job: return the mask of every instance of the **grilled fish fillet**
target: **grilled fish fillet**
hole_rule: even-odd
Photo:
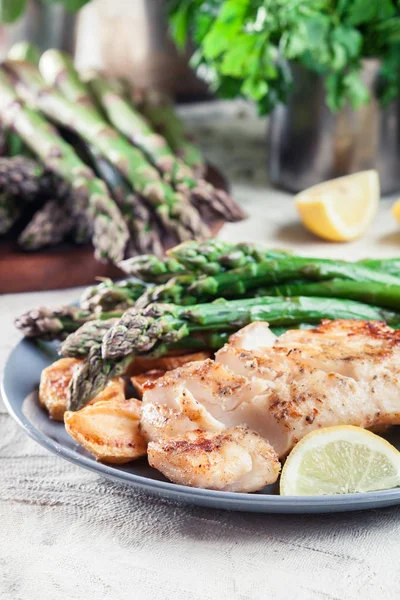
[[[168,374],[146,389],[143,400],[145,404],[167,404],[186,390],[204,407],[211,417],[227,427],[246,425],[270,442],[280,457],[284,457],[300,439],[313,429],[337,424],[351,424],[367,428],[400,423],[400,333],[381,323],[346,320],[326,322],[312,330],[287,332],[271,345],[266,345],[267,336],[262,336],[262,346],[257,346],[256,328],[246,328],[242,338],[247,349],[241,348],[236,334],[234,344],[227,344],[216,355],[216,360],[190,364]]]
[[[237,492],[251,492],[259,490],[269,483],[276,481],[280,470],[280,464],[272,447],[264,440],[245,426],[225,430],[220,433],[196,430],[186,433],[182,438],[156,442],[151,442],[148,446],[148,457],[150,465],[158,469],[171,480],[180,484],[203,488]]]

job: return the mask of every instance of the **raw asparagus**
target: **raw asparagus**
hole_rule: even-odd
[[[146,99],[142,107],[143,112],[153,125],[155,129],[167,139],[168,143],[172,149],[183,161],[187,165],[192,168],[198,177],[203,175],[206,169],[205,162],[202,154],[198,147],[194,144],[185,131],[184,125],[174,110],[172,102],[164,95],[157,94],[157,98],[153,95],[148,94]]]
[[[166,180],[184,193],[202,213],[203,205],[208,209],[209,213],[218,215],[230,221],[242,220],[245,215],[240,208],[226,192],[217,189],[203,179],[198,180],[194,172],[180,159],[174,155],[165,138],[155,132],[144,117],[139,113],[125,97],[118,82],[108,80],[100,76],[91,77],[90,83],[91,89],[107,115],[110,122],[136,146],[142,150],[153,164],[160,170]]]
[[[95,177],[93,173],[78,157],[70,145],[65,142],[54,128],[37,112],[27,107],[18,99],[13,86],[12,81],[4,69],[0,69],[0,118],[5,125],[15,130],[33,152],[40,158],[47,168],[66,180],[70,184],[74,215],[78,218],[85,219],[89,217],[94,221],[93,243],[96,250],[96,256],[101,259],[109,259],[115,262],[120,261],[123,257],[125,247],[128,237],[128,231],[119,209],[109,195],[104,183]]]
[[[49,200],[36,212],[31,220],[18,237],[18,243],[23,249],[32,251],[43,247],[60,243],[68,234],[72,232],[75,226],[75,221],[66,202],[62,202],[55,200]]]
[[[39,199],[62,198],[68,190],[68,185],[51,171],[47,169],[36,161],[22,156],[17,156],[10,158],[0,158],[0,194],[6,193],[22,202],[32,202]]]
[[[121,172],[140,194],[153,205],[162,223],[180,240],[207,237],[208,229],[201,220],[199,214],[185,199],[162,180],[157,170],[148,163],[143,154],[108,125],[98,112],[91,108],[72,103],[58,91],[48,86],[34,66],[29,64],[9,61],[7,65],[8,70],[14,75],[17,92],[55,122],[77,132],[86,142],[93,145],[103,157],[110,161]]]

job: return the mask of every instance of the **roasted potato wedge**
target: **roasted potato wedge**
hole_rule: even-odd
[[[74,358],[62,358],[43,370],[41,376],[39,391],[39,401],[48,411],[51,418],[58,421],[62,421],[66,410],[67,392],[69,383],[75,370],[81,361]],[[125,400],[125,381],[121,378],[117,378],[109,381],[107,385],[103,391],[90,402],[92,404],[98,401],[113,400]]]
[[[62,421],[66,407],[66,403],[67,391],[69,383],[75,370],[81,361],[74,358],[62,358],[43,370],[41,376],[39,390],[39,400],[41,405],[47,409],[51,418],[58,421]]]
[[[131,381],[133,386],[137,392],[140,397],[142,396],[144,391],[146,382],[150,381],[154,381],[165,374],[165,370],[158,370],[154,369],[145,373],[139,374],[131,377]]]
[[[66,411],[64,418],[66,431],[78,442],[96,457],[100,461],[108,463],[120,464],[132,461],[146,455],[147,445],[139,430],[141,402],[135,399],[99,401],[76,412]]]
[[[181,366],[189,362],[204,360],[211,357],[213,353],[210,351],[203,351],[195,353],[189,353],[179,351],[181,352],[171,352],[167,355],[159,358],[149,358],[137,357],[132,363],[127,371],[127,375],[131,376],[155,370],[166,371],[172,370]]]

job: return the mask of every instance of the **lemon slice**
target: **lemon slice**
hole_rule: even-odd
[[[359,427],[343,425],[324,428],[313,431],[304,437],[295,447],[287,459],[282,471],[280,485],[280,495],[318,495],[356,493],[393,488],[400,485],[400,454],[396,448],[379,436]]]
[[[377,212],[380,194],[379,179],[377,171],[373,170],[368,170],[328,181],[314,186],[303,191],[295,197],[295,203],[304,226],[313,233],[329,241],[349,241],[360,237],[366,230],[373,220]]]

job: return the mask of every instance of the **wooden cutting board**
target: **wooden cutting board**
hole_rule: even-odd
[[[124,275],[116,266],[98,262],[94,257],[93,248],[89,246],[79,246],[71,244],[63,244],[41,251],[28,253],[20,250],[15,242],[5,241],[0,243],[0,293],[9,293],[69,288],[93,283],[97,277],[103,277],[118,278]],[[225,178],[216,168],[209,166],[205,178],[216,187],[228,190],[228,184]],[[224,224],[222,219],[209,224],[212,231],[215,236]]]

